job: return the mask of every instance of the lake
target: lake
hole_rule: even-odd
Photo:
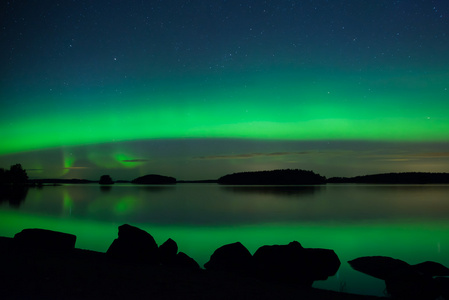
[[[117,235],[119,225],[126,223],[142,228],[152,234],[159,246],[170,237],[178,243],[179,249],[193,258],[202,266],[209,258],[215,249],[225,244],[240,241],[253,253],[262,245],[285,244],[295,240],[308,248],[326,248],[335,250],[342,263],[338,274],[325,281],[316,281],[313,286],[333,290],[375,295],[382,295],[385,287],[384,282],[351,269],[346,261],[362,256],[383,255],[404,260],[412,264],[432,259],[449,267],[449,185],[367,185],[331,184],[320,186],[222,186],[215,184],[179,184],[171,186],[139,186],[128,184],[116,184],[112,186],[100,186],[96,184],[50,186],[28,189],[25,199],[19,204],[11,205],[4,199],[0,204],[0,236],[11,236],[25,228],[42,228],[77,234],[76,247],[105,252]]]

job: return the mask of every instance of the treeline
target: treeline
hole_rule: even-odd
[[[218,179],[218,184],[247,185],[303,185],[326,184],[326,178],[311,171],[296,169],[281,169],[279,170],[248,172],[243,172],[226,175]]]
[[[131,181],[131,183],[136,184],[176,184],[176,179],[172,177],[159,175],[155,174],[150,174],[148,175],[142,176],[135,179]]]
[[[10,166],[9,170],[1,168],[0,169],[0,185],[11,185],[18,186],[27,184],[28,180],[28,176],[26,171],[22,168],[21,164],[17,164]]]
[[[369,175],[360,176],[352,177],[332,177],[327,180],[328,183],[362,183],[385,184],[449,184],[449,173],[442,173],[420,172],[404,172],[402,173],[389,173]]]
[[[449,184],[449,173],[415,172],[389,173],[378,174],[349,177],[334,177],[327,179],[323,176],[308,170],[294,169],[280,169],[278,170],[272,170],[248,172],[242,172],[225,175],[216,180],[184,181],[178,181],[173,177],[152,174],[139,177],[131,181],[131,183],[138,184],[165,184],[188,183],[216,183],[228,185],[311,185],[331,183],[354,183],[377,184]],[[75,184],[95,183],[106,184],[113,184],[114,182],[109,175],[102,175],[99,181],[94,181],[83,179],[35,179],[29,180],[26,170],[22,168],[21,164],[14,164],[8,169],[0,168],[0,186],[8,186],[12,187],[41,185],[50,183],[55,184],[62,184],[66,183]],[[118,180],[117,182],[130,182]]]

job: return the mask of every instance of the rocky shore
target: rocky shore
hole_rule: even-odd
[[[335,253],[328,249],[305,249],[297,241],[286,245],[261,246],[252,256],[243,245],[238,242],[220,247],[212,254],[204,269],[185,253],[179,252],[176,242],[170,239],[158,246],[150,234],[138,228],[126,224],[119,227],[118,238],[114,240],[106,253],[75,248],[76,236],[70,234],[38,229],[25,229],[13,238],[0,237],[0,260],[2,268],[0,282],[2,299],[354,299],[383,299],[378,297],[351,294],[312,288],[313,280],[323,280],[334,275],[340,266],[340,261]]]

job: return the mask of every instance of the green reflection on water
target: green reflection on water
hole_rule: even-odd
[[[294,240],[299,241],[304,247],[334,249],[342,263],[337,275],[325,281],[315,283],[316,287],[338,290],[344,285],[347,292],[381,295],[385,286],[383,281],[369,277],[350,268],[346,261],[362,256],[383,255],[401,259],[412,264],[432,260],[449,266],[449,224],[447,217],[449,210],[447,199],[449,185],[408,186],[388,185],[329,185],[317,187],[225,187],[214,185],[141,186],[115,185],[107,188],[96,185],[68,185],[38,189],[30,189],[19,210],[4,203],[0,207],[0,236],[11,236],[25,228],[43,228],[77,234],[77,247],[105,252],[117,236],[119,224],[127,223],[139,227],[151,233],[159,245],[170,237],[177,242],[180,250],[191,256],[202,266],[207,261],[215,249],[225,244],[240,241],[253,253],[262,245],[277,244],[286,244]]]
[[[158,244],[162,244],[166,239],[171,238],[177,242],[180,250],[186,253],[203,265],[209,258],[215,249],[225,244],[240,241],[253,253],[261,246],[267,244],[285,244],[294,240],[298,241],[306,248],[323,248],[334,249],[342,263],[341,267],[337,275],[325,281],[315,283],[316,287],[338,290],[344,285],[347,292],[382,295],[384,287],[383,281],[369,277],[353,270],[348,266],[347,261],[361,256],[384,255],[402,259],[412,264],[430,260],[449,265],[449,247],[448,224],[437,222],[415,223],[403,221],[389,224],[365,223],[335,223],[323,224],[311,223],[242,225],[236,226],[200,226],[172,225],[168,226],[144,223],[131,224],[141,228],[152,234]],[[105,252],[117,235],[119,223],[113,222],[102,222],[69,218],[46,217],[20,213],[14,210],[0,211],[0,218],[2,225],[0,229],[0,236],[11,236],[25,228],[43,228],[76,234],[77,238],[76,247]]]

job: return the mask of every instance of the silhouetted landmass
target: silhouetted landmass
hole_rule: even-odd
[[[11,165],[9,170],[4,169],[0,167],[0,204],[6,202],[13,207],[19,207],[23,203],[26,198],[28,191],[28,178],[26,170],[24,170],[20,164]]]
[[[27,171],[22,168],[21,164],[17,164],[10,166],[10,169],[8,170],[1,168],[0,169],[0,185],[14,185],[14,186],[27,184],[28,178]]]
[[[328,183],[362,183],[385,184],[449,184],[449,173],[440,173],[418,172],[406,172],[402,173],[389,173],[369,175],[360,176],[352,177],[332,177],[327,180]]]
[[[114,182],[110,176],[111,175],[103,175],[100,177],[99,184],[109,185],[110,184],[114,184]]]
[[[176,179],[172,177],[164,176],[160,175],[150,174],[151,175],[147,175],[140,177],[139,177],[131,181],[132,183],[137,184],[176,184]]]
[[[326,178],[311,171],[295,169],[283,169],[281,170],[249,172],[243,172],[226,175],[218,179],[218,184],[247,185],[305,185],[326,184]]]

